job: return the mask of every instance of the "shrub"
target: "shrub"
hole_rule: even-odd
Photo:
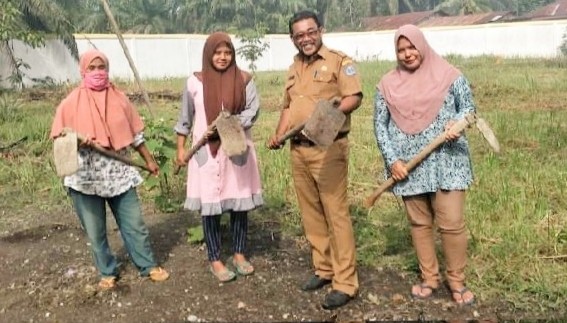
[[[563,56],[567,56],[567,28],[566,31],[564,35],[563,34],[562,42],[559,48]]]

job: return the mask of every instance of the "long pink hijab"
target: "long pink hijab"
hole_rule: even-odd
[[[397,54],[398,41],[401,36],[405,37],[414,45],[421,55],[423,61],[417,70],[411,71],[404,69],[399,61],[397,68],[383,76],[377,87],[384,97],[391,116],[394,122],[405,134],[417,134],[429,126],[437,116],[442,106],[451,85],[461,73],[433,50],[426,40],[421,30],[413,25],[404,25],[398,29],[395,35],[395,46]]]
[[[64,128],[70,128],[80,134],[91,137],[94,141],[104,147],[117,150],[127,147],[132,143],[135,135],[143,130],[144,126],[138,113],[125,94],[118,90],[110,82],[107,88],[101,91],[95,91],[86,87],[83,80],[80,85],[71,92],[58,106],[52,125],[50,136],[54,138],[60,135]],[[105,62],[108,70],[109,62],[107,57],[101,52],[97,50],[90,50],[81,55],[79,64],[81,77],[84,78],[88,66],[94,59],[99,58]]]

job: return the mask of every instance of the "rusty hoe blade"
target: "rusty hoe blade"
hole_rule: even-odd
[[[303,132],[305,136],[319,146],[326,147],[330,146],[334,141],[345,121],[346,117],[343,112],[336,108],[336,102],[333,100],[329,101],[325,100],[320,100],[316,105],[315,109],[306,123]]]
[[[239,118],[235,115],[223,113],[223,117],[219,118],[216,122],[216,128],[221,141],[221,149],[230,157],[242,155],[247,150],[246,137]]]
[[[53,152],[55,169],[58,176],[63,177],[76,173],[79,167],[77,146],[78,138],[76,133],[67,131],[64,131],[61,136],[56,138],[53,143]]]
[[[496,153],[500,153],[500,145],[493,131],[485,120],[482,118],[477,117],[476,124],[477,127],[490,146]]]

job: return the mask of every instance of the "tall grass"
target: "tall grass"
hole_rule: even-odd
[[[502,299],[521,309],[529,309],[535,315],[564,310],[561,304],[567,303],[567,201],[564,197],[567,191],[567,64],[562,60],[508,59],[487,56],[469,59],[453,55],[449,59],[466,75],[472,85],[478,112],[490,123],[501,143],[502,153],[495,155],[475,128],[466,131],[471,144],[475,182],[467,194],[466,216],[470,237],[468,283],[481,300]],[[417,265],[410,239],[405,213],[400,201],[390,194],[385,194],[372,209],[365,209],[361,202],[382,180],[383,162],[375,142],[372,126],[372,103],[376,85],[381,75],[394,66],[394,62],[366,62],[359,65],[365,97],[361,108],[354,113],[350,138],[350,157],[349,190],[353,220],[355,225],[359,263],[371,266],[386,267],[417,274]],[[51,160],[51,146],[46,136],[57,101],[48,99],[41,101],[27,101],[20,117],[0,117],[0,145],[28,134],[30,140],[7,157],[0,160],[0,192],[3,201],[15,196],[41,196],[33,201],[39,204],[56,204],[65,199],[59,180],[55,177]],[[274,131],[278,118],[285,72],[270,72],[257,74],[256,83],[261,95],[262,106],[261,115],[253,131],[260,165],[266,204],[261,216],[271,216],[290,233],[301,233],[300,219],[290,172],[288,146],[281,151],[269,151],[264,144]],[[184,79],[148,80],[145,85],[150,91],[167,91],[180,92]],[[154,101],[154,117],[164,117],[174,123],[178,102]],[[172,193],[183,197],[183,175],[171,179],[179,190]],[[18,201],[11,198],[10,203],[0,202],[2,208],[17,211]],[[120,83],[129,92],[135,90],[135,85]],[[153,193],[142,191],[144,197]]]

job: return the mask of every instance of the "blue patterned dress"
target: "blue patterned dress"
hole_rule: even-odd
[[[428,144],[444,131],[445,124],[450,120],[460,120],[467,114],[475,112],[475,108],[469,84],[465,77],[461,75],[452,84],[436,119],[425,129],[421,133],[410,135],[401,131],[392,120],[384,98],[378,90],[375,99],[374,122],[374,130],[378,146],[382,154],[386,166],[385,175],[388,179],[391,175],[389,170],[394,162],[401,159],[406,163],[417,154]],[[391,192],[398,196],[410,196],[442,190],[465,190],[471,185],[473,177],[467,138],[463,134],[457,140],[445,143],[424,160],[409,174],[408,178],[395,184]]]

